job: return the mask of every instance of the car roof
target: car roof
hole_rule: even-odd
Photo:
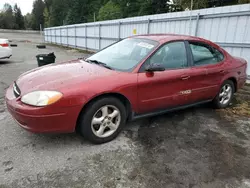
[[[185,40],[189,40],[204,42],[210,44],[212,43],[214,46],[215,44],[208,40],[201,38],[187,35],[171,34],[147,34],[145,35],[138,35],[130,37],[132,38],[144,38],[160,42],[161,43],[170,42],[168,41]]]

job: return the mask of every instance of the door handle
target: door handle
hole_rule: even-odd
[[[186,76],[181,76],[182,81],[183,80],[186,80],[190,78],[190,76],[188,76],[184,75]]]
[[[221,70],[218,72],[222,73],[225,73],[225,70]]]

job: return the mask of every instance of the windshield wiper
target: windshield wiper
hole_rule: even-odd
[[[86,61],[90,63],[94,63],[95,64],[100,65],[108,69],[113,70],[113,68],[102,62],[96,60],[92,60],[88,59]]]

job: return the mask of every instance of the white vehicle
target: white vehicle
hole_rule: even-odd
[[[0,37],[0,59],[4,59],[9,58],[12,56],[12,50],[9,46],[9,42],[8,39],[1,39]]]

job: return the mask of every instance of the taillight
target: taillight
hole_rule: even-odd
[[[4,47],[8,47],[10,45],[7,43],[3,43],[5,44],[0,44],[0,46]]]

